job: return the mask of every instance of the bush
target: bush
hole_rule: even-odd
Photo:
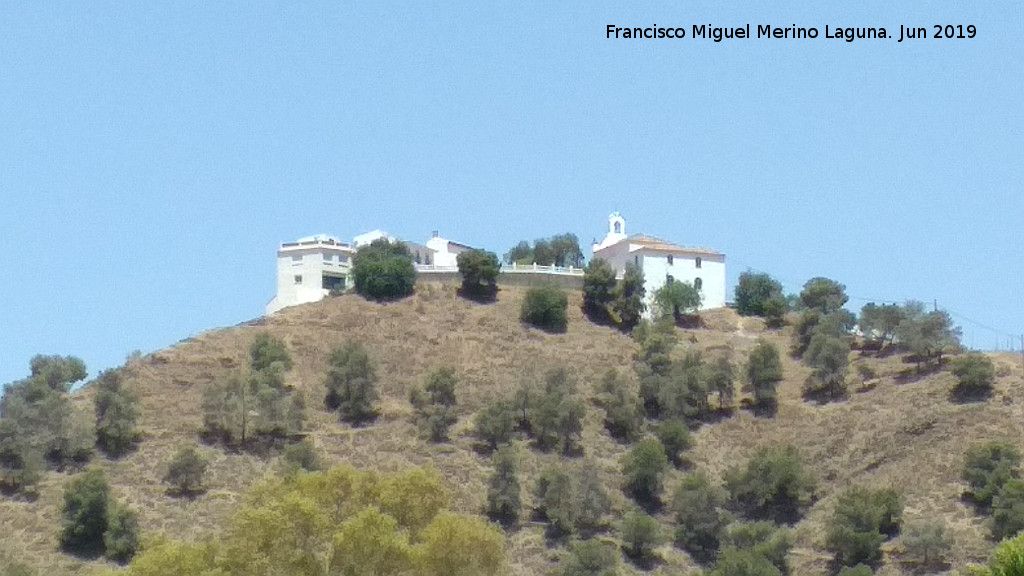
[[[782,576],[780,570],[765,557],[751,550],[730,548],[722,553],[713,570],[709,571],[708,576]]]
[[[660,532],[660,527],[656,519],[641,512],[634,511],[626,514],[622,521],[621,536],[624,552],[640,567],[650,567],[656,559],[655,548],[660,545],[662,540]]]
[[[718,395],[719,408],[724,409],[732,406],[735,393],[735,370],[729,356],[720,356],[710,363],[706,365],[706,371],[707,389],[709,393]]]
[[[647,437],[637,442],[623,460],[623,473],[626,478],[625,488],[627,493],[642,505],[653,508],[657,507],[663,485],[663,477],[669,467],[668,460],[661,442],[654,438]]]
[[[579,499],[571,476],[565,470],[557,468],[551,468],[544,471],[538,480],[535,493],[537,504],[536,511],[549,522],[549,532],[554,535],[570,534],[576,530],[576,521],[579,516]]]
[[[108,370],[101,373],[96,381],[97,392],[94,398],[97,444],[108,456],[115,458],[124,455],[138,442],[140,435],[135,426],[139,414],[138,401],[135,395],[123,387],[121,370]]]
[[[164,481],[171,485],[173,493],[184,496],[199,494],[203,491],[203,480],[208,467],[208,460],[193,446],[189,445],[181,448],[175,455],[169,464],[167,473],[164,477]]]
[[[771,343],[766,340],[759,340],[757,344],[750,352],[747,365],[747,385],[754,395],[754,405],[761,409],[773,410],[776,405],[776,386],[783,378],[783,373],[781,359],[777,348]]]
[[[517,457],[512,447],[502,447],[493,458],[495,470],[490,479],[487,500],[487,513],[490,518],[507,526],[515,524],[518,520],[521,508],[521,490],[518,475],[518,468]]]
[[[1014,445],[1004,442],[993,441],[968,448],[961,478],[969,484],[969,495],[976,505],[983,507],[991,506],[993,499],[1007,482],[1019,477],[1020,455]]]
[[[993,500],[991,525],[993,539],[998,541],[1003,539],[1012,537],[1024,530],[1024,481],[1017,479],[1013,479],[1006,482]]]
[[[561,563],[560,576],[615,576],[618,563],[618,552],[614,546],[605,544],[596,540],[584,540],[573,545],[569,556]]]
[[[585,409],[583,401],[577,395],[575,382],[564,368],[550,370],[545,377],[544,387],[530,407],[528,419],[531,433],[541,449],[546,450],[559,447],[564,454],[571,454],[578,444],[582,431],[582,420]]]
[[[374,367],[366,350],[361,344],[355,341],[350,341],[333,350],[328,361],[328,373],[326,381],[327,393],[325,404],[332,410],[337,410],[341,419],[358,426],[377,417],[377,411],[375,404],[378,398],[376,387],[376,375]]]
[[[954,397],[962,400],[983,399],[991,396],[995,381],[995,366],[990,358],[980,353],[972,353],[956,359],[953,363],[952,373],[958,378],[958,382],[953,392]]]
[[[725,484],[730,496],[732,506],[750,520],[771,520],[779,524],[790,524],[799,520],[805,508],[811,503],[816,483],[811,473],[805,470],[797,449],[791,445],[778,448],[766,447],[759,449],[748,461],[745,467],[733,467],[725,473]]]
[[[618,440],[627,442],[635,440],[642,431],[644,417],[642,404],[637,396],[629,392],[624,386],[613,390],[604,402],[605,415],[604,424],[610,435]]]
[[[863,564],[859,564],[852,567],[844,567],[837,572],[837,576],[873,576],[874,570],[869,566]]]
[[[594,463],[590,461],[585,461],[577,474],[579,481],[577,493],[579,499],[578,512],[576,523],[580,531],[586,535],[604,527],[604,517],[610,512],[610,500]]]
[[[291,468],[314,472],[319,471],[323,469],[323,465],[319,454],[311,441],[307,440],[303,440],[288,446],[284,449],[282,456],[283,461]]]
[[[901,521],[903,505],[900,496],[893,490],[873,490],[855,487],[840,495],[835,512],[829,521],[826,533],[826,549],[834,554],[836,562],[843,566],[854,566],[858,564],[875,565],[881,560],[881,544],[898,531]]]
[[[682,464],[681,453],[693,446],[693,439],[686,425],[677,420],[672,420],[661,424],[657,429],[656,436],[664,448],[667,457],[670,463],[677,467]]]
[[[737,312],[743,316],[766,316],[770,300],[775,297],[781,298],[784,306],[786,301],[782,297],[782,285],[766,273],[755,273],[747,271],[740,274],[738,284],[735,290],[735,301]]]
[[[813,336],[809,347],[804,357],[805,362],[814,370],[805,383],[803,391],[805,396],[823,398],[834,400],[844,397],[847,391],[846,376],[849,360],[850,345],[848,341],[842,338],[830,335],[818,333]]]
[[[520,320],[525,323],[548,332],[557,333],[565,332],[567,328],[567,316],[566,312],[568,300],[566,294],[561,289],[550,285],[528,289],[521,307]]]
[[[592,321],[602,323],[610,319],[609,308],[615,297],[616,279],[615,271],[607,261],[601,258],[593,258],[584,269],[583,286],[582,290],[583,296],[583,311]]]
[[[252,371],[268,370],[275,363],[280,365],[282,372],[292,369],[293,363],[284,341],[265,332],[260,332],[250,347],[250,367]]]
[[[415,286],[416,273],[411,253],[403,242],[393,242],[385,238],[380,238],[359,248],[353,260],[352,273],[356,292],[366,298],[381,301],[399,299],[412,294]]]
[[[1024,534],[1011,539],[1006,540],[997,546],[988,565],[984,567],[970,567],[968,573],[972,576],[1024,576]]]
[[[138,515],[133,511],[121,506],[112,506],[109,515],[108,527],[103,536],[105,555],[110,560],[123,564],[130,560],[136,553],[140,546]]]
[[[705,474],[699,472],[685,476],[674,494],[671,507],[675,515],[676,528],[674,539],[676,546],[688,552],[695,561],[702,564],[708,564],[716,558],[719,549],[721,534],[728,521],[728,517],[722,509],[727,499],[725,491],[712,483]]]
[[[654,301],[656,309],[661,316],[671,316],[678,321],[684,315],[695,313],[700,308],[702,300],[700,290],[690,283],[683,281],[675,281],[664,285],[654,292]]]
[[[733,550],[747,550],[762,556],[768,560],[783,574],[789,574],[787,557],[793,543],[791,531],[768,522],[740,523],[731,524],[725,532],[723,538],[723,546],[726,551]]]
[[[414,388],[410,394],[410,400],[417,412],[417,418],[421,426],[425,430],[430,441],[435,442],[447,441],[449,428],[457,421],[453,407],[456,403],[455,388],[457,380],[453,369],[449,367],[443,367],[436,370],[429,375],[424,389]]]
[[[645,297],[646,293],[644,274],[642,269],[632,263],[626,263],[623,279],[617,283],[615,290],[615,298],[612,304],[612,311],[621,330],[630,331],[637,325],[646,309]]]
[[[488,404],[476,415],[474,423],[474,435],[492,450],[496,450],[499,446],[511,442],[517,423],[518,413],[510,401],[499,401]]]
[[[934,521],[920,521],[906,525],[902,535],[902,542],[904,550],[904,563],[919,567],[924,570],[940,569],[945,563],[946,555],[952,546],[952,541],[946,532],[945,525]]]
[[[100,469],[92,468],[69,482],[65,489],[62,513],[63,525],[60,537],[61,550],[83,557],[98,557],[105,551],[105,537],[110,526],[111,517],[120,514],[110,496],[110,488],[104,472]],[[131,529],[133,520],[127,518],[118,524],[108,538],[115,543],[120,543],[124,538],[126,530]],[[110,551],[119,556],[119,550],[115,548]]]
[[[500,264],[497,257],[494,253],[477,249],[460,252],[456,258],[458,269],[462,277],[462,294],[467,297],[477,299],[489,300],[493,299],[497,291],[496,283],[500,270]]]

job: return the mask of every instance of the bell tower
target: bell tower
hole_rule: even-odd
[[[599,244],[595,244],[591,247],[594,252],[616,243],[626,238],[626,227],[625,220],[617,210],[609,215],[608,220],[608,232],[604,239]]]

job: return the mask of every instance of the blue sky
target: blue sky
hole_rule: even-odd
[[[846,283],[855,311],[868,299],[932,301],[982,325],[963,321],[966,344],[989,348],[1024,330],[1019,284],[1022,270],[1024,28],[1021,5],[1014,2],[795,2],[730,6],[720,2],[303,2],[121,2],[4,2],[0,11],[0,383],[22,377],[35,353],[75,354],[95,370],[119,365],[131,350],[151,351],[211,328],[235,324],[259,316],[274,290],[274,253],[279,242],[318,232],[348,238],[376,227],[422,242],[435,228],[448,237],[502,253],[516,241],[572,231],[585,243],[604,234],[608,212],[621,210],[631,230],[725,251],[731,283],[747,267],[771,272],[793,292],[810,276],[825,275]],[[607,40],[605,26],[704,25],[816,26],[822,34],[817,40]],[[821,37],[829,27],[976,25],[974,40],[832,40]]]

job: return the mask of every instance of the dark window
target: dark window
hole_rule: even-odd
[[[294,278],[294,283],[297,284],[302,284],[303,279],[302,275],[295,275]]]
[[[671,275],[666,275],[666,284],[669,285],[673,284],[674,281],[674,277]]]
[[[695,266],[698,270],[699,269],[702,267],[702,261],[701,257],[696,257],[695,262]]]
[[[614,224],[614,232],[617,234],[621,233],[621,222],[616,221]]]
[[[322,288],[326,290],[331,290],[336,288],[341,289],[345,288],[345,276],[335,276],[324,274],[322,277]]]
[[[670,266],[674,264],[674,255],[670,254],[667,257],[667,262]]]
[[[698,277],[694,279],[694,286],[697,290],[701,290],[702,288],[702,279]]]
[[[638,266],[639,266],[639,255],[635,255],[634,258],[634,264]]]

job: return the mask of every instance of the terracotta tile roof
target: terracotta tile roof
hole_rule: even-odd
[[[712,249],[697,247],[678,245],[659,238],[643,234],[636,234],[629,237],[625,240],[632,244],[636,244],[640,245],[640,249],[679,253],[721,255],[722,253]]]

